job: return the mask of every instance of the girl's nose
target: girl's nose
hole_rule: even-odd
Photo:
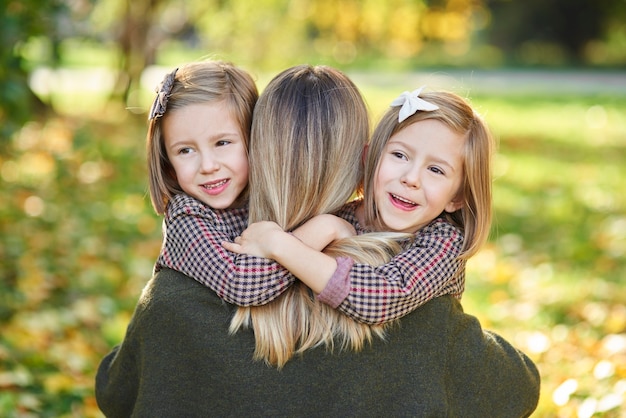
[[[200,169],[202,173],[210,173],[214,172],[218,170],[220,166],[218,161],[210,155],[203,155],[202,157]]]
[[[413,169],[409,169],[404,172],[400,179],[401,182],[406,186],[412,188],[419,188],[421,184],[420,179],[419,170],[414,168]]]

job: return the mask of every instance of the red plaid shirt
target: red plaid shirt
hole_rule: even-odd
[[[169,203],[164,221],[164,240],[160,255],[155,266],[155,272],[165,267],[182,272],[215,291],[219,297],[230,303],[241,306],[264,305],[278,296],[296,280],[286,269],[272,260],[253,256],[233,254],[222,247],[222,241],[232,241],[246,229],[248,218],[248,208],[237,209],[215,210],[186,194],[180,194],[173,197]]]
[[[464,236],[460,230],[443,219],[437,218],[416,233],[415,240],[408,249],[399,254],[386,264],[374,267],[367,264],[355,263],[351,258],[338,258],[338,267],[324,290],[318,295],[318,299],[327,304],[360,321],[373,324],[382,323],[402,317],[432,299],[447,294],[460,298],[464,290],[465,278],[465,262],[457,259],[462,247]],[[354,225],[359,234],[365,232],[356,219],[355,210],[361,202],[357,201],[346,205],[338,215]]]
[[[398,255],[388,263],[377,267],[356,263],[350,258],[339,258],[337,270],[324,290],[318,297],[321,301],[339,309],[346,314],[362,322],[373,323],[382,323],[404,316],[429,300],[444,294],[451,294],[459,298],[464,289],[464,263],[456,259],[462,246],[463,236],[458,229],[440,218],[418,231],[414,242],[409,249]],[[236,255],[225,250],[221,245],[221,241],[231,241],[246,228],[248,209],[214,210],[189,196],[180,194],[174,197],[169,204],[164,222],[164,243],[154,271],[166,267],[182,272],[215,291],[225,301],[242,306],[262,305],[274,299],[293,283],[295,278],[279,264],[269,259],[246,255]],[[359,202],[350,202],[337,214],[354,225],[359,234],[364,232],[356,219],[355,210]]]

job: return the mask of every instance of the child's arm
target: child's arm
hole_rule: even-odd
[[[412,245],[387,263],[379,266],[357,263],[346,257],[335,259],[309,247],[271,222],[252,223],[234,243],[224,243],[225,248],[237,253],[246,253],[273,259],[289,270],[316,293],[321,301],[361,322],[376,324],[387,322],[404,316],[435,297],[448,294],[459,298],[464,290],[464,262],[457,259],[463,244],[463,235],[456,227],[442,220],[436,220],[418,232]]]
[[[356,234],[355,228],[348,222],[337,216],[329,214],[321,214],[312,218],[296,229],[291,233],[311,248],[321,251],[333,241],[343,238],[350,237]]]
[[[238,209],[221,211],[214,211],[189,196],[181,194],[174,197],[168,208],[165,221],[164,240],[160,255],[155,267],[155,272],[166,267],[183,273],[215,291],[225,301],[242,306],[262,305],[276,298],[295,281],[295,277],[277,263],[271,260],[245,255],[234,255],[223,248],[220,242],[233,240],[245,228],[247,221],[247,211]]]
[[[276,223],[266,221],[251,224],[234,243],[224,242],[223,246],[230,251],[241,254],[248,254],[275,260],[297,277],[315,292],[320,293],[324,288],[337,269],[337,260],[320,252],[331,242],[340,238],[354,235],[354,228],[344,220],[333,215],[320,215],[313,218],[290,234],[284,231]]]
[[[326,287],[318,296],[321,301],[362,322],[373,324],[383,323],[403,316],[430,300],[445,294],[451,294],[459,299],[464,289],[464,261],[458,259],[463,243],[463,234],[455,227],[442,219],[437,219],[416,234],[415,240],[409,248],[396,256],[388,263],[378,266],[356,263],[349,259],[337,259],[338,263],[344,266],[332,276]],[[345,266],[345,261],[354,264]]]

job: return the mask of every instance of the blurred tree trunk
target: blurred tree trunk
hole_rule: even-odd
[[[126,102],[131,91],[139,87],[140,78],[143,71],[146,67],[155,63],[156,51],[162,40],[159,35],[160,31],[154,30],[158,23],[158,8],[165,0],[125,0],[125,11],[117,40],[121,53],[118,77],[113,92],[114,99],[122,99]]]

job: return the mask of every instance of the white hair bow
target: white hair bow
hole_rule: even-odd
[[[402,122],[410,116],[414,114],[419,110],[424,111],[431,111],[439,109],[439,107],[418,97],[425,85],[411,92],[405,91],[397,98],[392,101],[390,105],[393,107],[402,106],[399,112],[398,123]]]

